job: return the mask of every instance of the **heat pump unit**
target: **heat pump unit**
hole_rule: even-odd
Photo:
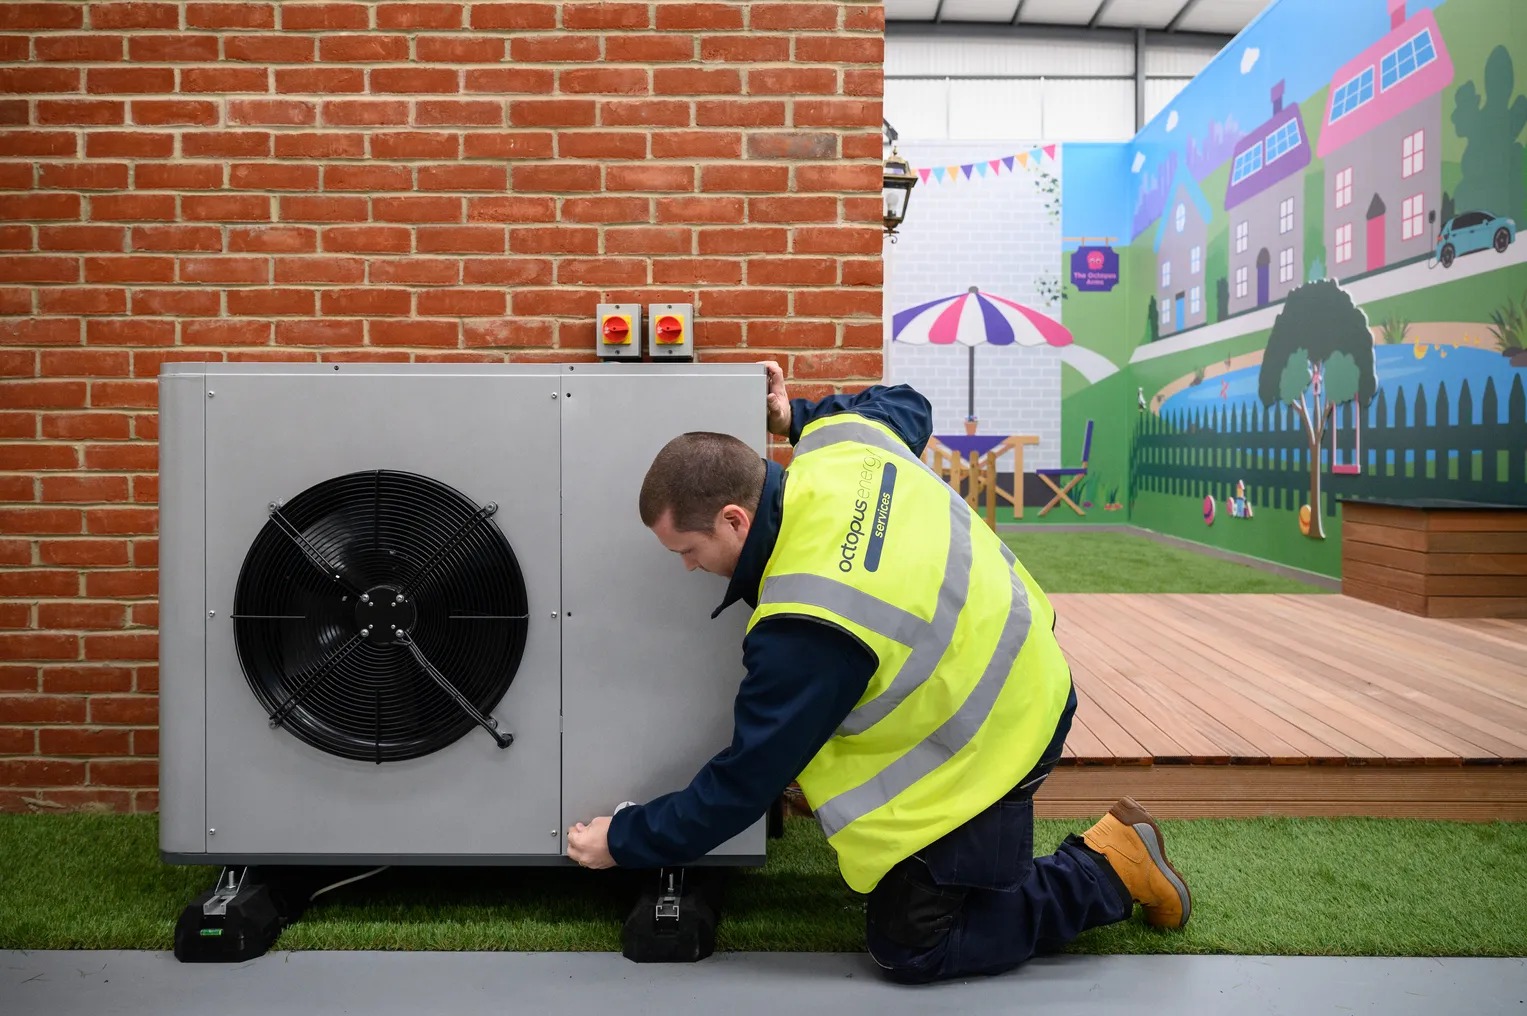
[[[687,430],[725,431],[765,453],[765,373],[754,365],[167,364],[161,373],[161,853],[168,862],[229,865],[563,864],[567,826],[681,787],[729,740],[746,610],[709,620],[726,580],[687,571],[639,522],[636,499],[646,468],[665,441]],[[763,862],[763,820],[713,852],[711,863],[743,865]]]

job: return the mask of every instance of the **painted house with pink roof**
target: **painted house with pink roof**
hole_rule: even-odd
[[[1328,276],[1343,279],[1429,253],[1436,229],[1431,220],[1440,203],[1441,120],[1442,92],[1453,80],[1454,68],[1431,9],[1406,17],[1406,0],[1387,0],[1391,31],[1337,71],[1331,82],[1317,152],[1325,164],[1325,220]],[[1386,0],[1347,0],[1351,2],[1382,2]]]

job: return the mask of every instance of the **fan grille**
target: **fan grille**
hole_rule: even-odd
[[[439,750],[465,735],[477,721],[433,680],[388,625],[400,622],[425,658],[483,715],[492,710],[510,686],[523,656],[529,609],[522,574],[510,545],[485,511],[446,484],[411,473],[380,470],[348,474],[319,483],[276,508],[248,551],[237,583],[234,620],[237,652],[250,687],[276,723],[315,748],[344,758],[381,762],[416,758]],[[379,624],[365,619],[380,611]]]

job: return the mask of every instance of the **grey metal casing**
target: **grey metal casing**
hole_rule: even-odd
[[[731,701],[742,675],[740,647],[745,611],[711,622],[707,616],[726,585],[714,577],[689,575],[639,522],[635,499],[648,462],[665,441],[684,429],[725,430],[764,451],[763,373],[759,367],[708,365],[410,365],[169,364],[161,376],[162,506],[161,851],[169,860],[202,862],[564,863],[566,826],[681,786],[731,738]],[[503,751],[478,729],[425,758],[377,766],[333,757],[275,728],[247,685],[233,646],[232,600],[245,553],[267,518],[267,506],[333,476],[376,467],[416,472],[447,483],[477,503],[498,502],[496,521],[515,551],[526,582],[532,614],[524,657],[510,690],[492,713],[517,739]],[[759,863],[764,853],[762,821],[711,855],[714,863]]]

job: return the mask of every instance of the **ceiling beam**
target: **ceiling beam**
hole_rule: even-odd
[[[1090,30],[1082,26],[1064,26],[1028,23],[1014,24],[999,22],[954,22],[936,23],[925,20],[891,20],[886,23],[886,35],[907,38],[928,38],[932,37],[989,39],[1000,38],[1065,39],[1083,41],[1109,40],[1134,44],[1135,29],[1102,27]],[[1167,32],[1150,30],[1146,33],[1148,41],[1170,38],[1175,43],[1195,43],[1218,49],[1228,45],[1233,38],[1231,34],[1185,31]]]
[[[1183,4],[1167,25],[1165,31],[1172,33],[1178,33],[1182,23],[1186,17],[1198,4],[1201,0],[1184,0]]]
[[[1114,0],[1102,0],[1098,7],[1089,21],[1086,27],[1089,29],[1095,29],[1099,27],[1101,19],[1114,2]]]

